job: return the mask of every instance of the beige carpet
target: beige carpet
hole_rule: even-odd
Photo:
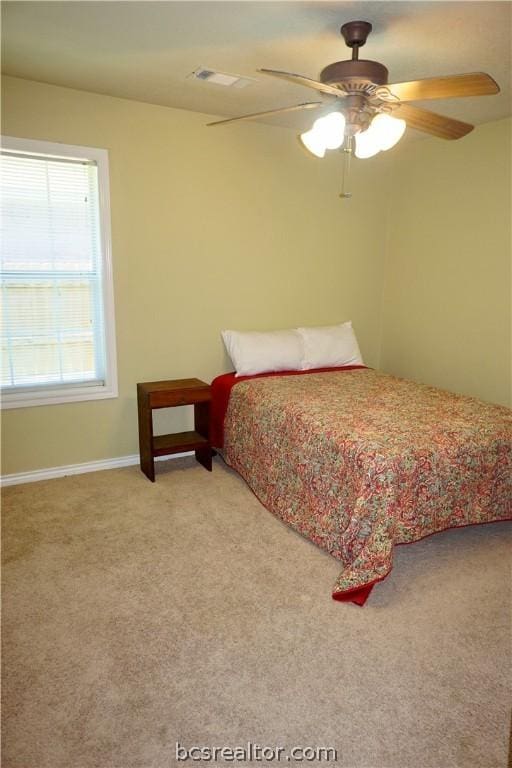
[[[338,749],[338,760],[287,764],[336,765],[345,768],[501,768],[507,765],[511,641],[510,525],[498,524],[452,531],[397,549],[393,574],[374,590],[365,608],[333,602],[329,594],[340,564],[277,521],[258,502],[241,479],[216,458],[212,475],[189,458],[159,464],[156,484],[151,484],[135,467],[7,488],[4,492],[4,768],[163,768],[204,763],[175,761],[175,745],[237,747],[250,742],[268,747],[324,746]],[[247,762],[204,762],[210,765],[278,765],[254,760]]]

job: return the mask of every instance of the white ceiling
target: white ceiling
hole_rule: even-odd
[[[2,2],[2,52],[4,74],[152,103],[227,117],[319,99],[318,92],[257,73],[257,67],[288,70],[317,79],[321,68],[334,61],[351,58],[338,29],[348,20],[361,19],[372,22],[374,29],[359,56],[382,62],[390,71],[390,82],[475,71],[486,71],[501,85],[500,95],[416,103],[435,111],[476,124],[502,118],[512,113],[511,78],[512,2],[383,2],[182,2],[82,2],[77,0],[69,2]],[[227,88],[187,78],[191,72],[201,66],[256,79],[245,89]],[[313,113],[306,111],[262,119],[267,123],[301,129],[311,124]],[[240,130],[240,123],[221,130]]]

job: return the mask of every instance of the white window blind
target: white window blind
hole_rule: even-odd
[[[101,227],[98,160],[87,158],[38,154],[4,148],[2,152],[1,192],[2,222],[1,276],[2,280],[2,360],[1,383],[3,396],[21,394],[20,404],[29,404],[30,395],[36,393],[57,401],[59,394],[66,399],[85,399],[83,387],[89,388],[89,396],[104,392],[111,378],[111,362],[108,355],[104,281],[105,265]]]

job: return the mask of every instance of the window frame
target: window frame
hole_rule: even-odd
[[[37,385],[9,393],[4,390],[1,394],[1,409],[7,409],[114,398],[118,397],[117,363],[115,329],[114,297],[111,237],[110,194],[108,153],[107,149],[66,144],[7,136],[1,136],[1,147],[22,154],[70,158],[97,162],[99,217],[102,264],[102,290],[105,354],[105,370],[104,383],[100,385],[96,384],[79,383],[71,385]]]

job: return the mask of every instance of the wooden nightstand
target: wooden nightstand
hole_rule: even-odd
[[[140,464],[141,469],[153,483],[155,479],[154,458],[158,456],[190,451],[195,451],[196,458],[207,470],[212,471],[212,452],[209,440],[209,409],[211,396],[209,384],[197,379],[184,379],[164,381],[137,383]],[[153,409],[179,406],[194,405],[194,431],[154,436],[152,413]]]

